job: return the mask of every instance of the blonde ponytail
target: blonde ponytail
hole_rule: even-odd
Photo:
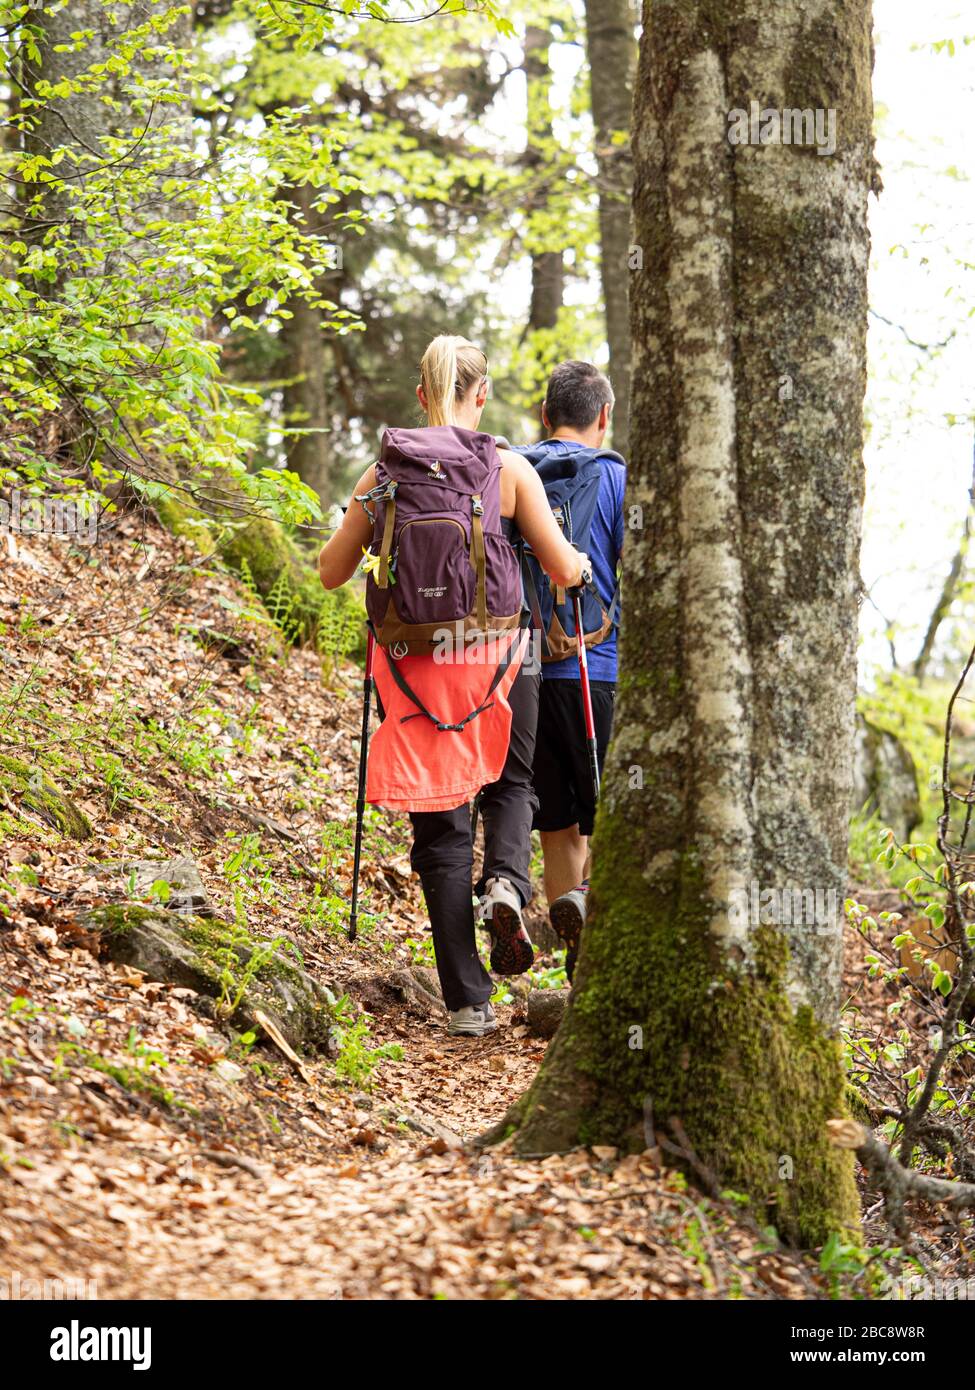
[[[455,406],[487,372],[487,361],[483,352],[466,338],[453,335],[439,335],[430,343],[423,356],[420,366],[420,378],[427,400],[427,417],[430,425],[453,425],[455,421]]]

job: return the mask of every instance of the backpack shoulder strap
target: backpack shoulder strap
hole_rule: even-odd
[[[533,570],[527,559],[523,539],[519,544],[519,557],[525,596],[534,630],[541,634],[541,643],[543,656],[548,656],[550,652],[550,646],[542,617],[540,600]]]
[[[613,627],[618,627],[621,607],[621,585],[618,579],[614,590],[611,602],[607,614],[609,621]]]

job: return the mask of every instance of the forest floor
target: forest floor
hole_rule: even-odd
[[[111,1298],[825,1298],[837,1292],[837,1264],[787,1252],[723,1201],[699,1195],[655,1151],[625,1156],[605,1147],[534,1160],[470,1146],[530,1083],[547,1045],[527,1031],[522,981],[497,1005],[502,1027],[486,1040],[449,1039],[435,1002],[430,948],[403,822],[371,811],[367,830],[363,932],[354,946],[345,939],[360,701],[357,669],[325,670],[318,652],[289,649],[247,588],[148,521],[116,519],[89,551],[8,536],[0,568],[0,772],[0,825],[0,1276]],[[219,918],[242,924],[254,940],[283,938],[298,947],[306,969],[348,1003],[337,1054],[307,1058],[304,1077],[265,1039],[240,1041],[192,992],[108,960],[85,914],[132,896],[119,864],[191,854]],[[63,836],[33,784],[17,785],[16,759],[69,797],[91,826],[86,839]],[[531,983],[559,986],[559,960],[542,955]]]

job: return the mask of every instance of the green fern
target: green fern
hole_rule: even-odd
[[[287,571],[282,571],[264,601],[264,605],[272,621],[278,629],[287,646],[295,646],[302,636],[302,627],[295,590]]]
[[[241,583],[253,599],[258,603],[263,603],[262,599],[254,579],[250,565],[246,556],[242,556],[240,563],[239,576]]]
[[[334,590],[324,594],[317,621],[317,649],[322,660],[323,681],[327,685],[333,681],[339,664],[359,649],[362,645],[365,614],[361,604],[356,597],[346,590]]]

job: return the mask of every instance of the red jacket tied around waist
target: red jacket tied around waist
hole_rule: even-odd
[[[401,689],[393,675],[391,653],[381,649],[376,651],[374,677],[385,718],[371,741],[366,796],[368,803],[399,811],[432,811],[453,809],[473,798],[482,787],[499,779],[507,756],[512,715],[507,695],[523,661],[529,633],[521,630],[461,645],[448,651],[404,655],[396,664],[398,673],[432,718],[420,712],[416,702]],[[506,657],[509,661],[494,690],[490,687]]]

